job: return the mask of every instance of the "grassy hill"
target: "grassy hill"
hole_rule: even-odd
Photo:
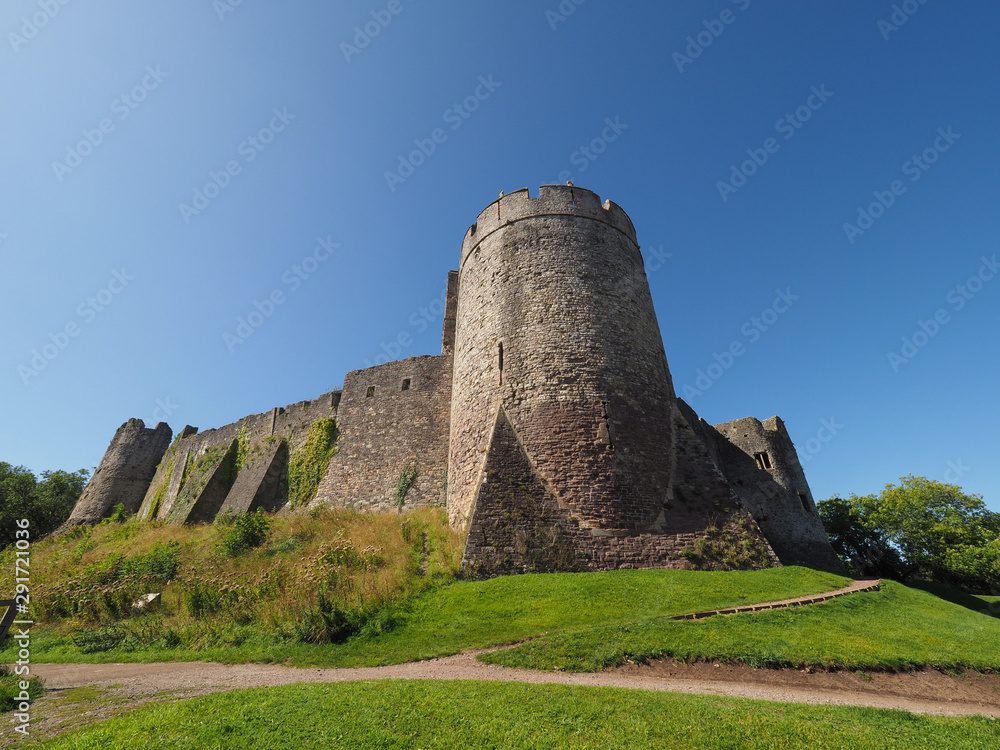
[[[501,652],[483,655],[483,661],[515,667],[577,671],[592,671],[624,663],[666,657],[682,659],[718,659],[738,661],[759,667],[844,667],[852,669],[895,670],[927,665],[945,670],[963,666],[992,671],[1000,670],[1000,620],[891,581],[884,581],[881,591],[856,594],[801,608],[739,614],[696,621],[675,621],[658,618],[639,619],[624,626],[604,625],[557,632]]]
[[[887,582],[880,592],[858,594],[805,608],[690,621],[667,621],[666,615],[801,596],[841,588],[848,579],[802,568],[727,572],[627,570],[587,574],[538,574],[469,582],[455,579],[461,542],[437,509],[404,514],[361,514],[341,509],[275,517],[265,535],[239,537],[240,524],[184,527],[128,521],[107,523],[32,544],[32,602],[38,623],[33,630],[33,662],[205,660],[282,662],[314,666],[358,666],[405,662],[531,639],[528,643],[481,657],[497,664],[548,669],[589,670],[661,656],[734,659],[757,665],[833,665],[874,669],[925,665],[1000,670],[1000,620],[988,614],[989,599],[918,590]],[[145,592],[163,592],[161,609],[137,613],[130,605]],[[4,575],[14,568],[7,558],[0,563]],[[10,641],[0,661],[13,659]]]

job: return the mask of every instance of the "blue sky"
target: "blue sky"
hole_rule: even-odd
[[[530,2],[300,2],[8,0],[0,13],[0,410],[0,459],[38,471],[96,467],[116,427],[130,417],[209,428],[340,387],[345,373],[386,357],[440,352],[440,295],[468,225],[499,192],[570,180],[622,205],[635,223],[676,389],[708,422],[777,414],[788,424],[816,498],[873,492],[908,472],[957,483],[1000,511],[1000,472],[996,452],[1000,269],[995,268],[1000,117],[996,94],[1000,6],[990,2],[612,2],[605,0]]]

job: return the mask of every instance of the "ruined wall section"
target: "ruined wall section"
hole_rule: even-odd
[[[728,568],[758,568],[779,565],[779,556],[769,538],[722,470],[714,441],[702,428],[707,426],[687,404],[678,398],[674,410],[676,450],[672,504],[667,513],[671,529],[676,533],[698,533],[699,540],[689,558],[701,566],[713,564]]]
[[[116,504],[122,504],[126,513],[135,513],[139,508],[150,482],[171,440],[172,431],[167,424],[162,422],[152,429],[147,429],[142,419],[128,419],[116,432],[106,452],[74,508],[66,525],[94,524],[111,514]]]
[[[467,527],[498,410],[502,404],[543,484],[588,527],[641,532],[657,522],[671,488],[666,458],[672,451],[670,410],[675,396],[634,229],[623,209],[589,191],[566,185],[541,186],[538,198],[531,198],[526,189],[507,194],[483,210],[464,238],[460,267],[449,465],[448,510],[453,527]]]
[[[447,476],[448,436],[452,381],[452,359],[450,355],[413,357],[351,372],[346,376],[338,414],[340,433],[337,452],[331,459],[327,473],[317,491],[313,505],[325,503],[365,510],[384,511],[398,509],[402,475],[415,469],[417,473],[402,499],[402,509],[444,505]]]
[[[147,490],[139,514],[140,518],[155,518],[174,523],[210,522],[224,508],[232,511],[275,510],[287,503],[287,469],[289,456],[302,445],[312,424],[323,418],[336,417],[341,391],[333,391],[314,399],[274,408],[267,412],[248,416],[236,422],[199,433],[195,428],[187,427],[168,451]]]
[[[782,421],[776,416],[762,422],[749,417],[717,425],[713,428],[705,423],[703,428],[707,441],[714,441],[720,467],[745,505],[752,513],[783,563],[801,565],[843,573],[843,565],[831,547],[793,444]]]

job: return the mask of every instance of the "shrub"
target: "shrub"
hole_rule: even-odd
[[[101,521],[102,524],[123,523],[128,519],[129,515],[124,511],[124,507],[122,503],[118,503],[114,507],[111,515]]]
[[[75,632],[72,636],[72,640],[82,653],[95,653],[108,651],[118,646],[126,638],[126,631],[116,627],[108,627],[95,630],[82,630]]]
[[[352,607],[344,606],[320,589],[316,604],[295,627],[296,638],[303,642],[322,644],[342,644],[352,637],[373,637],[391,631],[401,623],[402,618],[391,604],[371,604]]]
[[[172,541],[167,543],[155,543],[148,553],[138,554],[121,562],[121,571],[122,575],[132,575],[165,584],[176,576],[180,562],[180,546],[178,541]]]
[[[0,713],[16,710],[20,702],[17,698],[21,691],[19,683],[24,680],[23,676],[16,675],[5,665],[0,665]],[[43,683],[39,677],[31,677],[28,681],[28,693],[31,701],[37,700],[44,692]]]
[[[271,523],[271,519],[258,509],[256,513],[239,513],[234,515],[222,538],[221,545],[224,551],[230,556],[235,556],[261,546],[266,542]]]

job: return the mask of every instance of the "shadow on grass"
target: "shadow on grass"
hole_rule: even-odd
[[[973,611],[1000,619],[1000,602],[992,598],[988,598],[971,594],[942,583],[930,581],[914,581],[906,584],[912,588],[919,589],[952,603],[964,607]]]

